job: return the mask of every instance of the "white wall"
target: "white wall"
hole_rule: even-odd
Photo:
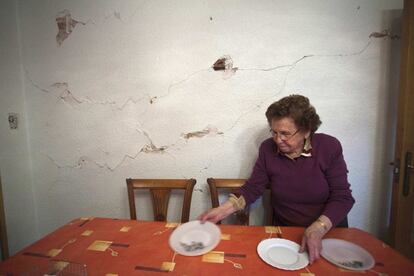
[[[391,170],[387,163],[392,159],[393,129],[389,117],[394,118],[397,88],[399,40],[388,36],[377,38],[369,34],[386,30],[397,30],[403,1],[264,1],[33,1],[17,1],[18,21],[8,12],[3,19],[2,29],[12,39],[0,46],[9,62],[0,64],[2,83],[0,107],[2,111],[0,145],[2,152],[1,166],[8,218],[12,217],[17,222],[25,221],[30,227],[7,221],[13,251],[33,240],[34,236],[44,235],[71,219],[83,216],[128,217],[125,178],[197,178],[197,184],[193,199],[191,219],[210,207],[206,177],[248,177],[256,157],[259,143],[268,136],[264,111],[271,102],[294,92],[309,96],[322,118],[323,124],[320,131],[334,135],[342,141],[356,204],[349,216],[351,225],[381,236],[386,231]],[[55,39],[58,32],[56,16],[65,10],[78,22],[60,46]],[[230,56],[238,70],[232,74],[214,71],[211,67],[215,61],[225,55]],[[27,213],[13,214],[18,189],[24,189],[28,199],[21,202],[33,220],[26,220]],[[22,128],[17,132],[8,129],[7,111],[22,113]],[[207,135],[185,139],[184,134],[206,130]],[[178,217],[178,202],[174,198],[171,219]],[[149,208],[142,202],[139,208],[147,208],[141,217],[149,219]],[[13,1],[9,0],[0,5],[13,11]],[[8,152],[18,147],[19,157]],[[22,46],[22,60],[17,49]],[[28,133],[29,147],[25,146]]]
[[[8,240],[10,250],[13,252],[25,245],[34,241],[38,236],[38,226],[36,223],[36,211],[35,198],[33,192],[34,188],[32,178],[32,174],[30,162],[31,161],[28,144],[27,119],[26,114],[22,68],[19,35],[16,12],[16,6],[14,1],[2,1],[0,5],[0,79],[0,172],[2,183],[3,198],[5,206]],[[18,129],[10,129],[8,119],[9,113],[18,113]]]

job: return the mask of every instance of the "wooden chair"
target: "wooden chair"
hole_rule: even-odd
[[[126,180],[127,184],[130,214],[131,219],[137,220],[135,201],[135,195],[134,191],[140,189],[146,189],[150,191],[151,195],[155,221],[167,221],[168,204],[170,196],[172,190],[185,190],[182,209],[181,222],[184,223],[189,221],[189,216],[193,189],[196,183],[196,179],[134,179],[128,178]]]
[[[224,190],[229,193],[233,193],[239,188],[245,184],[246,179],[227,179],[211,178],[206,179],[210,189],[212,205],[213,209],[214,208],[219,206],[219,190]],[[237,224],[245,225],[249,225],[249,209],[247,206],[245,209],[237,212],[236,215]],[[265,225],[273,225],[273,210],[269,201],[268,204],[265,204],[266,208],[266,212]],[[269,188],[267,190],[271,191]],[[271,195],[270,200],[271,202]]]

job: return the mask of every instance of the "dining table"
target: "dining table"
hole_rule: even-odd
[[[371,254],[375,261],[374,266],[367,270],[358,271],[341,268],[322,257],[311,264],[296,270],[286,270],[277,268],[263,261],[258,254],[258,244],[264,240],[271,238],[291,240],[299,245],[305,228],[301,227],[219,225],[220,239],[216,247],[204,254],[197,256],[184,256],[172,249],[169,243],[170,235],[179,227],[180,223],[92,217],[83,217],[72,220],[0,263],[0,275],[104,275],[108,276],[121,275],[163,275],[167,273],[174,275],[287,275],[312,276],[337,275],[349,276],[354,275],[414,275],[414,263],[391,247],[368,232],[355,228],[335,228],[328,232],[324,238],[345,240],[361,247]]]

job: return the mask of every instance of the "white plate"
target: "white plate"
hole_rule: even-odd
[[[212,250],[217,246],[220,241],[221,237],[221,232],[218,226],[210,222],[201,223],[199,220],[195,220],[183,224],[176,228],[172,233],[169,239],[169,243],[172,249],[178,253],[182,255],[189,256],[195,256],[204,254]]]
[[[300,246],[296,243],[290,240],[275,238],[270,239],[266,239],[262,241],[258,244],[257,251],[260,258],[268,264],[274,267],[286,270],[296,270],[301,269],[307,266],[309,262],[308,254],[306,252],[302,253],[299,253]]]
[[[350,270],[359,270],[357,271],[367,270],[371,269],[375,264],[375,261],[371,254],[361,247],[353,243],[344,240],[338,239],[322,239],[322,249],[321,254],[325,259],[334,264],[340,267]]]

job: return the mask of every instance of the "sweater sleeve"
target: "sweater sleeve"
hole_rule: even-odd
[[[265,142],[260,145],[259,151],[259,155],[253,168],[252,174],[246,182],[234,195],[238,196],[242,195],[246,201],[246,205],[249,205],[257,200],[262,195],[266,188],[269,182],[269,179],[266,168],[266,149],[269,145]]]
[[[355,201],[352,195],[349,183],[347,177],[348,170],[344,159],[340,142],[335,139],[330,148],[333,149],[328,155],[327,165],[324,172],[329,186],[329,196],[322,214],[328,217],[331,221],[333,226],[335,226],[345,218],[352,207]]]

